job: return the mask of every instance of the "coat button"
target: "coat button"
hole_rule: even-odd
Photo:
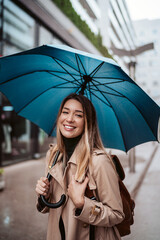
[[[85,223],[83,223],[83,228],[87,228],[89,224]]]

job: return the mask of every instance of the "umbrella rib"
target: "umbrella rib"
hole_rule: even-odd
[[[60,76],[58,76],[55,74],[51,72],[48,73],[50,74],[57,77],[58,78],[59,78],[66,81],[68,83],[72,83],[77,85],[78,87],[80,83],[79,82],[79,81],[80,80],[76,79],[73,81],[68,80]],[[77,81],[79,84],[76,83]]]
[[[58,88],[58,87],[66,84],[68,83],[62,83],[60,84],[59,84],[55,86],[53,86],[45,90],[35,97],[25,105],[18,111],[16,112],[19,113],[30,104],[36,99],[49,90],[53,88]],[[73,88],[77,88],[75,87],[70,87]],[[63,88],[65,88],[64,86]],[[67,86],[66,88],[68,88]]]
[[[99,86],[103,85],[103,86],[107,85],[120,83],[126,81],[124,80],[120,80],[119,78],[119,81],[111,82],[101,83],[95,80],[95,76],[93,80],[96,82],[97,82],[97,86]],[[109,78],[108,77],[108,79],[109,79]],[[111,79],[111,78],[110,77],[110,79]],[[117,80],[118,80],[118,79],[117,78]]]
[[[117,94],[106,92],[108,91],[101,90],[101,92],[101,93],[105,93],[106,94],[115,96],[119,97],[123,97],[121,98],[125,97]],[[100,90],[95,89],[91,88],[93,90],[98,92],[99,90],[100,92]]]
[[[70,75],[75,81],[76,79],[77,78],[73,78],[75,77],[67,71],[68,70],[64,68],[56,59],[57,58],[52,57],[53,60],[63,69],[65,69],[63,70],[67,72],[66,73]],[[69,66],[68,63],[67,65]],[[62,62],[62,61],[61,60],[61,62]],[[73,69],[74,69],[74,68],[73,67]],[[76,69],[76,71],[77,71],[77,70]]]
[[[49,134],[49,138],[50,137],[54,130],[56,126],[57,121],[55,121],[52,128],[49,133],[48,136]]]
[[[95,82],[92,82],[93,86],[97,89],[96,91],[101,93],[102,95],[106,100],[108,103],[108,100],[104,95],[100,89],[93,83]],[[109,103],[108,106],[110,104],[110,108],[112,105]]]
[[[113,91],[114,92],[115,92],[120,95],[117,95],[113,93],[108,93],[104,91],[100,91],[103,92],[104,92],[108,94],[121,97],[126,97],[124,95],[117,91],[108,86],[105,85],[105,87]],[[98,86],[96,85],[94,84],[94,86]],[[104,86],[103,83],[102,85]],[[99,89],[98,90],[99,92]]]
[[[57,60],[68,66],[78,72],[78,70],[70,65],[66,62],[65,62],[60,59],[56,57],[52,57],[50,56],[53,60]],[[59,64],[57,61],[56,62]],[[61,65],[60,64],[60,66],[61,66]]]
[[[112,107],[112,106],[110,102],[98,88],[98,87],[95,86],[97,89],[107,101],[108,103],[109,101],[110,106],[112,109],[114,113],[118,123],[121,133],[123,141],[123,143],[126,151],[126,148],[127,150],[126,145],[124,139],[124,135],[123,134],[121,125],[116,114],[116,113]],[[93,85],[94,85],[94,84],[92,81]]]
[[[147,120],[139,108],[139,107],[134,104],[134,102],[132,102],[129,98],[125,96],[121,93],[120,93],[117,91],[108,86],[105,87],[108,88],[117,93],[118,94],[120,95],[116,95],[111,93],[107,93],[107,94],[114,95],[120,97],[126,98],[130,103],[132,103],[139,112],[143,118],[143,120],[144,118],[148,126],[151,130],[151,131],[153,134],[154,136],[153,130],[151,129],[149,124]],[[123,141],[125,148],[126,149],[127,149],[125,144],[123,134],[122,135]],[[92,81],[93,85],[97,88],[97,91],[100,91],[101,93],[103,92],[99,90],[96,86],[96,84],[95,86],[93,82]],[[120,130],[121,128],[120,123],[117,117],[117,120],[119,124]],[[107,99],[110,104],[111,104],[108,99]],[[103,94],[102,95],[105,97]],[[115,114],[116,116],[116,113]],[[121,132],[122,134],[122,131]]]
[[[74,55],[77,56],[75,57],[79,59],[80,62],[85,73],[87,76],[87,73],[82,62],[80,58],[77,54]],[[77,61],[78,66],[79,65],[78,62],[78,60],[76,59]]]
[[[91,88],[91,83],[89,82],[88,86],[89,90],[90,100],[92,101]]]
[[[128,79],[124,79],[115,77],[106,77],[108,76],[104,77],[98,77],[94,76],[94,80],[97,79],[110,79],[119,80],[117,83],[121,82],[119,81],[128,82]],[[133,82],[129,82],[133,84],[135,83]],[[115,83],[114,81],[113,83]]]
[[[35,70],[37,71],[33,71],[28,73],[21,74],[18,76],[8,79],[8,80],[1,83],[0,84],[1,85],[6,84],[8,82],[15,80],[17,78],[18,78],[32,74],[38,72],[47,72],[51,74],[52,71],[42,70]],[[58,72],[56,73],[64,73],[62,72],[56,71]]]
[[[120,78],[114,77],[110,77],[104,76],[106,77],[99,76],[101,77],[95,76],[94,75],[94,79],[118,79],[123,81],[127,81],[127,80]]]
[[[99,69],[102,67],[102,65],[104,64],[104,62],[101,63],[90,73],[90,77],[92,75],[92,77],[94,77],[94,75],[97,73],[97,71],[99,71]],[[92,74],[93,74],[93,75]]]
[[[92,101],[91,93],[90,88],[90,83],[88,83],[88,88],[87,86],[88,89],[88,91],[86,91],[87,89],[85,89],[85,92],[88,99],[90,99]]]
[[[127,96],[125,96],[117,91],[109,87],[107,87],[114,91],[122,95],[120,96],[124,98],[125,98],[131,103],[132,103],[141,115],[143,118],[143,120],[144,118],[148,126],[151,130],[151,131],[153,134],[154,136],[154,133],[152,129],[151,129],[149,124],[147,120],[140,109],[139,108],[139,107],[135,105],[135,103],[130,100]]]
[[[81,82],[82,80],[82,75],[80,70],[80,66],[78,61],[78,57],[76,53],[75,55],[77,64],[79,71],[79,73],[81,77]]]
[[[93,95],[106,105],[111,108],[113,108],[111,106],[104,101],[94,93],[92,91],[92,95]]]
[[[77,55],[75,53],[75,57],[79,71],[81,77],[81,74],[79,64],[77,59]]]
[[[77,87],[67,87],[69,86],[65,87],[59,87],[59,86],[55,88],[60,89],[77,89]]]
[[[109,87],[102,84],[98,85],[97,85],[92,82],[92,84],[98,89],[93,89],[92,87],[92,90],[96,91],[100,91],[98,87],[101,86],[103,86],[107,88],[112,89],[110,88]],[[121,97],[125,97],[123,95],[113,94],[115,93],[110,93],[106,91],[102,90],[104,91],[101,90],[101,93],[105,93],[111,95]],[[118,92],[117,91],[117,93],[118,93]]]
[[[105,87],[113,91],[118,94],[120,94],[117,96],[121,97],[126,98],[123,94],[115,90],[108,86]],[[114,94],[113,93],[113,95],[114,95]]]

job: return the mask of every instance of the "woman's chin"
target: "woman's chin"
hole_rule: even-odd
[[[69,132],[64,131],[66,132],[61,132],[64,137],[69,138],[74,138],[79,136],[81,134],[77,133],[70,132],[68,131]]]

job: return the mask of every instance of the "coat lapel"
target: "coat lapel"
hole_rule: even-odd
[[[63,175],[63,171],[62,164],[63,164],[62,160],[61,160],[57,162],[53,168],[51,168],[49,172],[56,181],[60,184],[63,189],[64,189]]]
[[[89,180],[88,185],[90,189],[91,190],[95,190],[96,188],[96,184],[94,179],[92,175],[90,167],[89,166],[87,170],[86,168],[86,176],[88,176]],[[69,164],[75,164],[77,167],[76,158],[76,150],[75,150],[70,159],[68,163]]]

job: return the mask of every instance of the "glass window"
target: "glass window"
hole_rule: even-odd
[[[4,15],[3,34],[3,38],[5,43],[3,51],[3,55],[7,55],[34,47],[34,42],[35,42],[34,38],[35,32],[35,22],[33,18],[31,17],[21,9],[12,2],[9,0],[5,0],[4,3]]]
[[[5,165],[9,164],[14,161],[15,162],[20,160],[21,159],[28,157],[30,152],[30,126],[29,121],[21,117],[16,114],[13,108],[9,103],[7,99],[2,95],[1,119],[2,127],[2,134],[1,138],[2,144],[2,153],[3,165]]]
[[[0,111],[2,138],[1,136],[2,155],[3,165],[5,165],[22,160],[22,159],[26,159],[31,156],[30,135],[30,122],[27,120],[21,117],[16,114],[13,108],[5,96],[1,95],[1,113]],[[17,6],[11,1],[7,0],[4,1],[3,16],[3,52],[2,50],[3,55],[8,55],[34,47],[35,37],[35,23],[34,19]]]
[[[48,44],[52,44],[50,45],[55,44],[62,44],[63,42],[52,34],[52,33],[42,26],[40,26],[39,37],[39,45]]]

